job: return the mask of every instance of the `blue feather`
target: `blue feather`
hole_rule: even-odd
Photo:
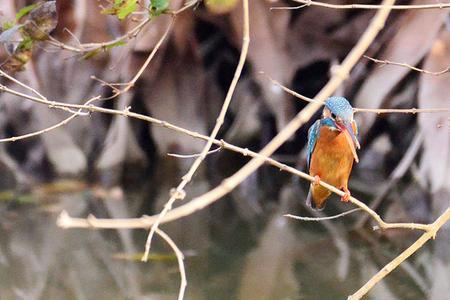
[[[326,118],[317,120],[310,128],[308,132],[308,137],[307,166],[309,171],[312,154],[318,139],[319,139],[320,129],[322,126],[326,126],[333,130],[337,130],[335,121],[331,118]],[[345,120],[351,120],[353,117],[353,109],[349,102],[343,97],[331,97],[326,100],[325,105],[333,114],[340,117]]]
[[[353,109],[348,100],[343,97],[331,97],[326,100],[325,105],[331,112],[345,120],[351,120],[353,116]]]
[[[309,171],[311,157],[315,147],[317,141],[319,137],[321,122],[320,118],[311,126],[308,132],[308,140],[307,159],[307,167]]]

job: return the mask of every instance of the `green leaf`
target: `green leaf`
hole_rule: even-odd
[[[123,40],[119,40],[121,41],[118,41],[112,44],[106,46],[105,49],[108,50],[112,49],[113,48],[125,45],[127,43]]]
[[[15,22],[13,21],[7,21],[3,23],[2,26],[2,30],[3,32],[8,30],[14,27],[15,26]]]
[[[126,42],[122,40],[121,40],[119,41],[118,41],[109,45],[107,45],[101,48],[98,48],[88,52],[82,56],[82,59],[86,60],[92,58],[97,55],[103,51],[109,50],[116,47],[122,46],[126,44]]]
[[[38,3],[37,3],[30,5],[26,6],[19,10],[15,17],[17,21],[28,14],[40,4]]]
[[[113,6],[111,7],[106,8],[101,11],[102,14],[113,15],[115,15],[121,20],[125,19],[127,16],[135,11],[137,7],[137,0],[115,0]]]
[[[135,11],[137,6],[137,0],[125,0],[121,5],[117,13],[117,17],[121,20],[125,19],[127,16]]]
[[[101,52],[101,48],[100,48],[87,52],[84,56],[83,54],[82,59],[86,60],[91,58],[95,56]]]
[[[158,16],[165,12],[166,12],[169,7],[170,1],[168,0],[151,0],[150,7],[150,12],[152,16]]]
[[[33,46],[34,42],[34,40],[32,38],[28,36],[24,36],[23,40],[20,42],[17,48],[17,51],[31,50]]]

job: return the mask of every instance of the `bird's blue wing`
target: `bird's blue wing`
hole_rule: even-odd
[[[317,120],[310,128],[308,132],[308,140],[307,159],[307,166],[308,170],[309,170],[311,158],[313,152],[320,133],[320,125],[321,121]]]

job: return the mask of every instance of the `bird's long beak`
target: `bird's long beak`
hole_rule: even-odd
[[[359,160],[357,153],[356,154],[356,149],[360,149],[360,145],[356,137],[356,135],[353,128],[351,123],[349,122],[345,122],[341,123],[337,123],[337,126],[341,131],[344,135],[348,143],[353,155],[356,162],[357,162],[358,164]]]

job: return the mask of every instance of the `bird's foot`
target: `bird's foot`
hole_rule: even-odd
[[[314,179],[313,185],[316,186],[318,186],[320,184],[320,180],[321,180],[320,176],[316,175],[315,174]]]
[[[349,189],[345,187],[340,190],[344,191],[345,194],[342,196],[341,197],[341,201],[344,202],[349,202],[349,200],[351,196],[351,194],[349,190],[347,190]]]

